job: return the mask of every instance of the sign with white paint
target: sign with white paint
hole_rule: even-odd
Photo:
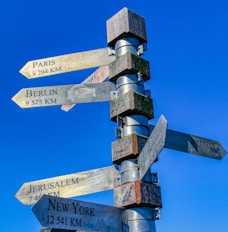
[[[111,206],[104,205],[75,200],[72,199],[60,198],[52,196],[43,195],[39,201],[32,207],[32,210],[42,226],[60,229],[79,230],[95,231],[112,232],[122,232],[122,215],[123,209]]]
[[[108,66],[101,66],[81,83],[82,84],[99,83],[103,82],[104,81],[108,78],[109,74],[109,70]],[[61,109],[66,112],[70,111],[76,104],[69,104],[71,105],[67,104],[69,105],[62,105]]]
[[[100,102],[109,101],[111,97],[111,93],[114,89],[113,83],[109,82],[104,82],[106,83],[86,84],[67,85],[57,86],[53,86],[30,88],[23,88],[11,99],[22,108],[30,108],[46,106],[52,106],[66,104],[81,103]]]
[[[157,124],[153,130],[146,143],[139,155],[138,160],[139,170],[140,180],[142,180],[146,173],[149,169],[158,156],[165,144],[167,125],[167,121],[163,115],[161,115]]]
[[[88,171],[55,177],[36,181],[24,183],[18,191],[15,196],[19,201],[25,205],[30,205],[35,203],[44,195],[51,195],[61,197],[71,197],[83,195],[103,191],[113,189],[118,183],[119,175],[119,171],[113,166],[102,168]]]
[[[40,59],[30,61],[25,64],[20,71],[21,74],[30,79],[35,78],[63,73],[73,71],[85,69],[89,68],[102,66],[110,64],[111,62],[115,60],[115,55],[112,55],[112,51],[108,48],[99,49],[82,52],[75,53],[64,55]]]

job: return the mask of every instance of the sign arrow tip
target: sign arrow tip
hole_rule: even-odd
[[[218,147],[219,151],[218,159],[220,160],[224,158],[223,157],[227,154],[227,152],[223,146],[218,142],[219,149]]]
[[[22,104],[20,104],[21,100],[20,98],[21,96],[20,95],[22,94],[20,94],[23,89],[21,90],[20,91],[15,94],[17,95],[14,95],[11,99],[13,102],[17,104],[20,108],[24,108],[23,102]]]
[[[31,79],[32,78],[30,73],[28,69],[30,62],[27,62],[19,71],[20,75],[21,74],[28,79]]]
[[[17,97],[16,96],[18,95],[16,95],[10,99],[19,106],[19,104],[17,102]]]

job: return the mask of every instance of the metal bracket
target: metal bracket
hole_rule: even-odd
[[[159,182],[159,176],[157,172],[155,172],[151,173],[152,184],[153,183],[155,184]]]
[[[120,171],[117,165],[115,165],[115,167],[117,171],[114,176],[114,186],[116,187],[121,185],[121,176]]]
[[[153,217],[154,215],[154,220],[161,220],[162,216],[161,217],[161,212],[160,208],[156,208],[154,209],[154,213]]]
[[[151,90],[144,90],[144,95],[148,97],[149,98],[151,98]]]
[[[137,84],[143,81],[143,74],[140,72],[138,72],[137,75]]]
[[[108,47],[108,52],[109,56],[116,55],[115,49]]]
[[[121,117],[122,116],[117,116],[117,125],[121,127],[122,129],[123,127],[124,126],[126,122],[125,118]]]
[[[126,222],[122,222],[122,232],[129,232],[129,227],[127,223]]]
[[[115,137],[117,138],[121,138],[122,136],[122,129],[120,128],[115,128]]]
[[[147,51],[147,43],[142,43],[144,44],[141,44],[138,46],[138,50],[137,55],[140,56],[145,52],[143,51]]]

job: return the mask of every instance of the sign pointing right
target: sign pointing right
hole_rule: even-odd
[[[188,153],[216,159],[221,160],[226,154],[227,153],[223,146],[217,141],[185,133],[173,130],[167,129],[165,145],[163,146],[166,148],[179,151]],[[154,126],[150,124],[151,130],[153,130]]]

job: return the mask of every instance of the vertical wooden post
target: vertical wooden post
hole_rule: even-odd
[[[123,232],[156,232],[155,221],[157,217],[157,208],[162,208],[160,186],[156,184],[152,181],[152,176],[149,170],[141,182],[139,178],[139,170],[137,161],[137,157],[145,144],[149,135],[149,131],[148,120],[154,118],[153,108],[153,104],[149,91],[144,90],[144,83],[150,79],[150,73],[149,62],[139,57],[143,52],[146,41],[147,43],[145,19],[126,8],[124,8],[107,21],[107,31],[108,45],[115,49],[116,59],[109,66],[110,81],[114,83],[116,87],[116,91],[113,98],[110,103],[110,114],[111,120],[117,122],[118,127],[116,130],[117,141],[112,142],[112,157],[113,163],[120,166],[121,176],[121,185],[114,189],[114,198],[115,206],[125,207],[123,219]]]

